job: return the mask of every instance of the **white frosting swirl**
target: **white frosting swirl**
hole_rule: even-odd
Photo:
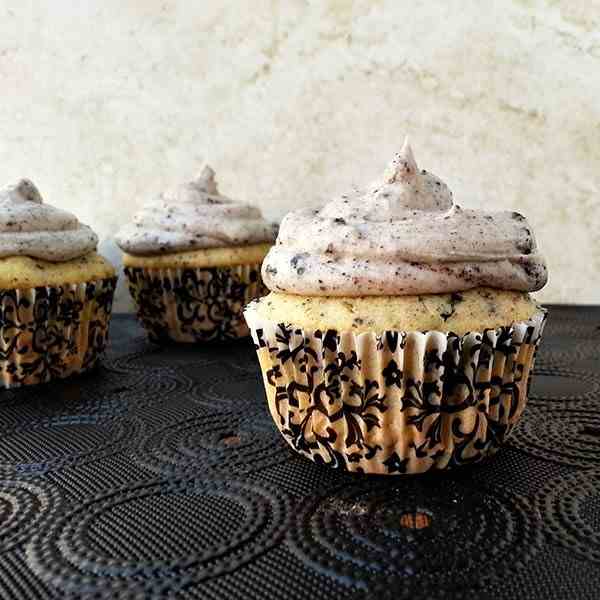
[[[545,262],[538,252],[532,231],[524,217],[516,212],[490,212],[462,209],[453,203],[452,193],[438,177],[418,168],[409,145],[407,141],[390,164],[382,180],[365,193],[356,193],[334,200],[320,210],[303,209],[289,213],[282,221],[277,242],[263,262],[263,279],[272,291],[311,295],[357,296],[372,295],[404,295],[451,292],[486,286],[509,290],[533,291],[541,288],[548,280]]]
[[[40,193],[32,182],[24,179],[17,184],[0,190],[0,257],[17,256],[24,256],[56,262],[62,262],[83,256],[95,250],[98,242],[97,236],[88,226],[81,224],[73,214],[43,203]]]
[[[148,256],[165,253],[206,248],[235,246],[274,241],[277,227],[263,218],[259,208],[235,202],[219,194],[213,171],[209,166],[205,166],[201,173],[196,179],[160,196],[155,200],[145,205],[134,215],[133,222],[123,227],[116,236],[116,242],[123,251],[133,255]]]

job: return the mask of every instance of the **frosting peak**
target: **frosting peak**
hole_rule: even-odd
[[[311,295],[361,296],[366,295],[403,295],[452,292],[483,286],[512,290],[533,291],[542,288],[547,278],[545,263],[538,253],[532,231],[524,217],[515,212],[490,212],[462,209],[454,204],[451,192],[444,182],[431,173],[419,169],[406,139],[401,150],[392,160],[381,179],[364,193],[357,192],[334,200],[319,210],[301,209],[288,214],[282,222],[277,242],[263,262],[263,277],[268,287],[275,291]]]
[[[205,165],[201,171],[198,177],[191,183],[194,185],[200,190],[204,191],[209,194],[217,195],[218,191],[217,184],[215,178],[215,172],[209,165]]]
[[[366,193],[358,192],[351,196],[346,195],[327,204],[320,212],[321,216],[328,217],[348,218],[354,221],[377,222],[388,221],[392,219],[407,219],[421,211],[429,213],[447,213],[453,209],[452,194],[444,182],[434,175],[418,168],[409,143],[406,139],[401,150],[392,160],[383,174],[382,180],[372,184]]]
[[[392,160],[389,164],[384,175],[384,182],[390,184],[397,182],[417,187],[419,182],[419,174],[418,167],[413,154],[412,149],[409,144],[407,136],[400,151]]]
[[[206,164],[196,178],[162,194],[158,198],[147,203],[134,215],[132,223],[125,226],[116,234],[116,240],[121,249],[133,255],[148,256],[165,253],[207,248],[246,245],[273,241],[276,234],[276,226],[266,221],[257,207],[235,202],[219,193],[214,170]]]
[[[389,199],[390,211],[394,210],[399,213],[404,211],[419,210],[441,212],[452,208],[452,195],[446,184],[438,178],[424,170],[420,172],[417,164],[407,138],[406,138],[400,152],[393,158],[385,172],[382,185],[374,187],[373,194],[376,198],[380,197]]]
[[[62,262],[83,256],[95,250],[98,240],[96,235],[88,226],[81,224],[73,214],[43,203],[42,197],[35,185],[26,178],[0,191],[0,257],[17,256],[25,256],[55,262]]]
[[[184,202],[191,202],[224,203],[231,202],[219,194],[214,170],[208,165],[204,165],[199,175],[194,179],[162,194],[162,198],[167,201]]]
[[[42,204],[42,198],[36,186],[29,179],[22,179],[17,184],[7,187],[3,190],[0,190],[0,203],[13,202],[33,202],[38,204]]]

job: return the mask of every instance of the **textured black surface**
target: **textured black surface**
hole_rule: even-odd
[[[294,454],[277,432],[268,413],[255,353],[249,340],[197,348],[152,346],[132,318],[118,315],[112,324],[110,349],[101,366],[85,376],[36,387],[0,392],[0,598],[128,597],[226,598],[484,598],[597,599],[600,579],[600,308],[552,307],[525,415],[507,446],[490,462],[451,473],[408,478],[363,477],[322,467]]]

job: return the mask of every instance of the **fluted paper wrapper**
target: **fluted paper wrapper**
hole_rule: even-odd
[[[90,370],[106,348],[116,278],[106,278],[90,282],[23,289],[0,289],[0,387],[8,388],[42,383]]]
[[[357,333],[349,331],[310,331],[261,319],[251,304],[246,313],[262,370],[270,412],[281,433],[293,449],[316,462],[351,471],[378,474],[411,474],[475,463],[494,453],[511,432],[525,408],[529,380],[546,317],[545,311],[541,311],[528,321],[459,336],[443,332],[394,331]]]
[[[243,308],[248,302],[265,294],[260,275],[260,264],[221,267],[149,269],[130,267],[124,269],[131,294],[137,307],[138,318],[153,341],[195,343],[211,341],[221,341],[249,336],[249,331],[243,315]]]

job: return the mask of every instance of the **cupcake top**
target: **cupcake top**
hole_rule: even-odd
[[[24,179],[14,185],[0,190],[0,257],[23,256],[55,262],[62,262],[81,257],[95,250],[99,239],[91,228],[79,222],[76,216],[68,212],[43,203],[42,197],[36,187],[31,181]]]
[[[547,280],[546,264],[538,251],[531,227],[521,214],[509,211],[493,212],[463,209],[454,203],[451,192],[444,182],[434,175],[418,168],[409,144],[406,140],[401,151],[393,158],[382,178],[365,192],[355,192],[334,200],[320,210],[302,209],[289,213],[282,221],[277,241],[263,262],[262,272],[265,283],[272,291],[296,294],[337,296],[406,295],[453,292],[484,286],[507,290],[534,291],[544,286]]]
[[[274,241],[277,231],[277,226],[265,220],[257,207],[235,202],[219,193],[213,169],[206,165],[197,178],[161,195],[156,199],[146,204],[134,215],[133,222],[123,227],[116,236],[116,242],[122,250],[132,255],[147,256],[198,249],[246,245]]]

